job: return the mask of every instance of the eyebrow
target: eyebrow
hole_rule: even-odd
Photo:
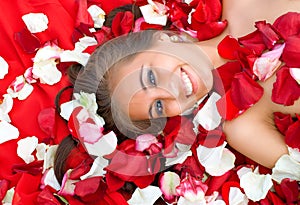
[[[140,71],[140,83],[143,90],[146,90],[146,87],[143,81],[143,75],[144,71],[143,73],[144,69],[144,65],[142,65]]]

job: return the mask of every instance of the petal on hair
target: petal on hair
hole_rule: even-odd
[[[112,132],[110,132],[102,137],[96,142],[92,144],[85,142],[84,141],[84,145],[87,151],[90,155],[97,156],[102,156],[110,154],[116,149],[117,143],[117,138],[114,132],[110,131]]]
[[[96,5],[91,5],[88,9],[88,11],[92,18],[94,22],[94,27],[96,28],[100,28],[102,27],[104,22],[105,22],[105,15],[106,15],[104,11],[99,7]]]
[[[67,171],[64,176],[62,182],[61,188],[58,193],[60,195],[64,196],[69,195],[73,196],[75,193],[75,183],[79,181],[80,180],[73,180],[69,178],[70,174],[72,171],[71,169]]]
[[[200,163],[205,167],[205,169],[210,175],[215,176],[221,176],[234,167],[235,157],[235,156],[231,151],[226,148],[225,147],[227,143],[225,142],[224,141],[223,145],[213,148],[208,148],[201,145],[199,145],[197,149],[196,148],[198,158]]]
[[[18,141],[17,144],[18,144],[17,151],[17,155],[25,161],[25,163],[29,164],[29,163],[34,161],[35,158],[34,157],[32,154],[35,150],[38,144],[38,138],[34,136],[30,137],[27,137]]]
[[[100,176],[104,176],[106,172],[104,169],[104,168],[108,166],[109,162],[109,161],[100,156],[96,158],[93,163],[92,167],[91,167],[89,172],[84,175],[81,176],[80,179],[83,180],[90,177]]]
[[[144,18],[145,22],[150,23],[148,24],[153,24],[165,26],[167,22],[167,15],[166,15],[162,13],[161,14],[157,12],[154,9],[153,5],[148,4],[148,5],[141,6],[140,9]]]
[[[162,194],[161,190],[158,188],[160,187],[152,186],[151,185],[143,189],[137,188],[136,189],[132,195],[132,197],[126,202],[131,205],[137,205],[141,204],[146,205],[152,205]]]
[[[256,169],[254,172],[250,171],[240,176],[240,185],[244,190],[247,197],[251,200],[255,202],[265,198],[268,192],[272,186],[273,185],[271,175],[267,174],[267,175],[260,174],[256,172]]]
[[[0,69],[1,67],[0,72],[0,79],[4,79],[4,77],[8,72],[8,70],[9,66],[7,62],[0,56]]]
[[[44,31],[48,28],[48,19],[46,15],[42,13],[30,13],[22,16],[22,19],[26,25],[28,29],[31,33],[36,33]]]
[[[55,156],[58,146],[59,145],[51,145],[53,146],[47,147],[46,152],[44,156],[43,171],[44,172],[48,169],[54,166],[54,162]]]
[[[47,170],[44,174],[42,178],[42,182],[41,180],[42,185],[46,186],[47,185],[53,188],[57,191],[60,190],[61,187],[56,177],[55,176],[54,169],[52,168],[48,170]]]
[[[5,121],[0,121],[0,144],[1,144],[10,140],[17,139],[19,136],[19,130],[15,127],[9,123]]]

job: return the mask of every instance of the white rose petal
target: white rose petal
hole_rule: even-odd
[[[10,140],[17,139],[19,136],[19,130],[15,127],[9,123],[5,121],[0,121],[0,144],[1,144]]]
[[[49,147],[48,147],[44,156],[43,172],[44,172],[48,169],[54,166],[54,160],[55,156],[58,146],[59,145],[53,145]]]
[[[9,66],[7,62],[0,56],[0,79],[4,79],[5,75],[8,74],[8,70]]]
[[[225,142],[224,141],[223,145],[213,148],[208,148],[201,145],[197,148],[197,155],[200,162],[205,168],[205,169],[210,175],[217,176],[221,176],[234,167],[235,157],[235,156],[231,151],[226,148],[225,147],[227,143]]]
[[[51,59],[59,59],[59,57],[61,53],[63,50],[56,45],[54,44],[50,44],[52,45],[46,45],[38,50],[33,60],[34,63],[42,62],[47,61]]]
[[[58,63],[54,60],[56,59],[50,59],[46,61],[38,62],[34,63],[32,72],[35,78],[39,78],[41,83],[44,84],[52,85],[60,81],[60,80],[62,76],[61,72],[57,69],[56,64]]]
[[[36,33],[44,31],[48,28],[48,19],[46,15],[42,13],[28,13],[30,14],[23,15],[22,18],[28,29],[31,33]]]
[[[155,24],[165,26],[167,22],[167,15],[160,14],[154,11],[153,7],[154,6],[149,4],[147,5],[141,6],[140,9],[145,21],[146,22],[150,24]]]
[[[90,177],[99,176],[104,176],[105,173],[106,175],[106,171],[103,169],[108,166],[109,162],[108,160],[104,159],[105,158],[98,156],[100,157],[97,157],[94,161],[92,166],[89,172],[84,175],[81,176],[80,179],[83,180]]]
[[[84,145],[87,151],[90,155],[97,156],[103,156],[111,153],[116,149],[117,143],[117,138],[114,132],[113,133],[112,131],[107,134],[101,137],[97,142],[92,144],[88,143],[85,142]]]
[[[176,195],[176,187],[180,185],[180,178],[178,174],[174,172],[168,171],[166,173],[165,171],[160,179],[160,188],[163,193],[165,197],[170,198],[172,198],[172,196]]]
[[[34,136],[30,137],[27,137],[18,141],[17,144],[18,144],[17,151],[18,156],[24,160],[27,164],[34,161],[34,156],[32,154],[33,152],[36,148],[38,144],[38,139]]]
[[[61,189],[61,187],[55,175],[54,170],[53,168],[50,169],[46,171],[44,175],[42,180],[44,185],[48,185],[55,189],[57,191]]]
[[[289,155],[295,160],[300,163],[300,150],[296,148],[294,148],[288,147]]]
[[[0,105],[0,120],[3,120],[9,122],[11,121],[9,116],[8,114],[11,110],[13,106],[13,101],[12,97],[8,94],[4,94],[3,96],[3,100],[1,104]]]
[[[152,186],[151,185],[143,189],[137,188],[132,195],[132,197],[127,201],[129,205],[153,205],[156,200],[162,195],[162,193],[159,188],[160,187]]]
[[[208,100],[205,104],[198,112],[195,117],[193,121],[194,126],[194,130],[197,134],[198,126],[199,124],[204,128],[207,130],[212,130],[216,128],[221,122],[222,117],[220,115],[217,108],[216,103],[221,97],[220,95],[214,92],[208,99]]]
[[[291,75],[298,83],[299,85],[300,83],[300,68],[290,68],[289,70]]]
[[[62,116],[65,120],[69,120],[70,117],[73,111],[76,107],[80,106],[78,102],[76,101],[78,100],[73,100],[68,102],[67,102],[60,105],[60,112],[61,118]]]
[[[179,164],[183,163],[186,159],[187,157],[192,156],[192,152],[190,151],[182,152],[180,150],[177,154],[177,156],[172,158],[167,158],[165,164],[166,166],[170,166],[175,164]]]
[[[300,163],[298,162],[289,155],[285,154],[280,157],[276,163],[274,168],[272,170],[272,179],[273,179],[280,184],[283,179],[288,178],[292,180],[300,181]]]
[[[74,50],[75,51],[67,50],[65,52],[64,50],[60,56],[61,58],[61,62],[76,62],[84,66],[86,65],[88,60],[90,56],[90,54],[86,53],[82,53],[78,51]]]
[[[78,103],[84,107],[92,114],[96,114],[98,107],[96,100],[96,98],[95,93],[86,93],[81,91],[80,94],[76,93],[74,93],[74,96],[77,101],[78,99]]]
[[[251,200],[255,202],[265,198],[268,192],[272,186],[273,184],[272,180],[271,175],[267,174],[268,175],[264,175],[257,173],[253,172],[249,172],[241,176],[240,180],[240,184],[241,188],[243,188],[247,197]]]
[[[100,28],[102,27],[104,22],[105,22],[105,12],[99,7],[95,5],[91,5],[88,9],[88,11],[92,18],[94,22],[94,27],[96,28]]]
[[[229,193],[229,204],[234,205],[247,205],[249,201],[246,195],[242,193],[240,189],[236,187],[231,187]]]
[[[20,100],[24,100],[31,94],[33,90],[33,86],[31,84],[25,83],[23,88],[18,92],[15,93],[15,97],[16,97]]]
[[[7,191],[5,196],[2,202],[3,204],[4,205],[11,205],[12,203],[13,197],[14,199],[15,188],[13,187]]]
[[[37,151],[36,156],[38,160],[44,160],[44,159],[46,152],[47,145],[43,143],[41,143],[37,145],[36,150]]]

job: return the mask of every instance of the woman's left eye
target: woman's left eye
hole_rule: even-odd
[[[156,86],[156,79],[154,74],[152,70],[149,70],[147,75],[148,77],[149,83],[154,86]]]

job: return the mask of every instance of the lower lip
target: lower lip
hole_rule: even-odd
[[[196,94],[198,89],[198,85],[196,80],[193,75],[190,74],[192,73],[190,73],[184,69],[182,69],[187,75],[189,78],[192,84],[192,89],[193,87],[192,94]]]

